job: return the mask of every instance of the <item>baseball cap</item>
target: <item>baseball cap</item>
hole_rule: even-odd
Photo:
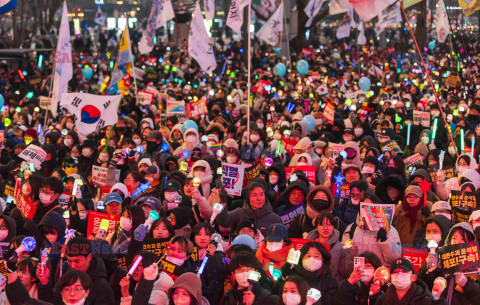
[[[150,165],[145,172],[147,174],[158,174],[158,170],[157,166],[153,165]]]
[[[122,203],[123,200],[122,200],[121,196],[117,193],[109,193],[105,196],[104,205],[107,205],[113,202]]]
[[[177,180],[171,179],[169,180],[168,180],[166,184],[164,189],[166,190],[168,189],[172,190],[179,191],[181,190],[181,186],[179,182]]]
[[[138,165],[145,163],[146,164],[149,166],[151,166],[153,164],[151,160],[148,158],[145,158],[141,159],[138,163]]]
[[[408,260],[404,258],[397,258],[399,259],[395,260],[393,264],[391,264],[391,272],[396,269],[398,268],[402,269],[406,271],[410,271],[413,273],[415,273],[414,268],[411,262]]]
[[[410,185],[406,188],[405,192],[405,196],[410,195],[408,194],[413,194],[419,197],[422,197],[423,194],[422,193],[420,186],[414,185]]]
[[[156,210],[160,210],[162,206],[162,205],[161,201],[157,198],[153,197],[148,197],[142,204],[142,205],[146,205],[150,207],[151,209]]]
[[[444,201],[438,201],[434,204],[433,205],[431,209],[431,212],[437,212],[446,211],[451,211],[451,207],[450,204]]]
[[[254,239],[251,236],[242,234],[243,235],[238,235],[232,242],[232,246],[235,245],[240,244],[248,246],[253,250],[257,250],[257,246]]]
[[[283,224],[278,223],[270,225],[267,231],[267,235],[265,239],[266,240],[268,241],[279,242],[288,237],[288,233],[286,228]]]

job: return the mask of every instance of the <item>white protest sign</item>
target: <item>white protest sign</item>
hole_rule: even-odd
[[[413,113],[413,125],[421,125],[428,128],[429,126],[430,128],[430,114],[429,112],[425,112],[414,110]]]
[[[42,164],[45,160],[47,155],[45,151],[41,148],[35,145],[31,144],[28,147],[19,154],[19,157],[27,161],[28,162],[33,162],[34,165],[36,170],[40,170]]]
[[[119,169],[106,168],[98,166],[93,166],[92,169],[92,183],[101,186],[111,186],[118,182],[120,177],[120,174],[121,170]]]
[[[344,149],[344,145],[342,144],[329,143],[329,144],[331,159],[336,159]]]
[[[39,99],[39,106],[41,109],[48,110],[51,108],[52,99],[48,97],[44,96],[40,96]]]
[[[228,194],[233,195],[240,196],[242,190],[244,175],[244,169],[243,165],[239,165],[226,163],[222,163],[222,175],[223,185],[225,190]]]

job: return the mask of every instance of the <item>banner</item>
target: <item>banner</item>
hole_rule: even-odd
[[[463,11],[466,16],[472,15],[475,11],[480,10],[480,0],[458,0],[458,2]]]
[[[451,178],[455,177],[455,172],[453,167],[448,168],[448,167],[442,169],[445,177],[445,181],[446,181]],[[431,178],[431,182],[434,183],[438,181],[437,172],[438,171],[430,167],[429,172]]]
[[[365,230],[373,231],[377,231],[381,228],[384,228],[387,232],[390,230],[391,224],[393,220],[395,208],[395,204],[380,204],[360,202],[360,217],[365,227]]]
[[[386,29],[390,27],[394,27],[397,24],[402,22],[402,18],[400,10],[400,3],[397,2],[396,4],[386,8],[383,10],[381,12],[378,16],[378,21],[376,25],[375,31],[377,35],[379,35]]]
[[[176,114],[182,114],[182,116],[185,112],[185,103],[184,101],[180,101],[170,100],[168,101],[167,102],[167,110],[166,108],[167,116],[168,116]]]
[[[176,17],[175,16],[175,15],[171,0],[160,0],[160,7],[159,14],[156,19],[157,23],[157,29],[164,25],[166,22]]]
[[[232,29],[233,31],[241,36],[241,29],[243,22],[243,9],[247,6],[248,6],[251,1],[252,0],[232,0],[230,6],[226,23],[226,25]]]
[[[203,70],[207,73],[212,73],[217,66],[212,43],[206,29],[199,2],[197,1],[196,7],[194,13],[191,23],[190,28],[190,32],[188,40],[188,54],[195,59],[201,68]]]
[[[120,215],[112,215],[98,212],[94,211],[89,211],[88,216],[87,232],[86,236],[88,240],[93,240],[98,232],[101,221],[105,219],[109,221],[109,226],[107,231],[107,235],[115,231],[117,224],[120,220]]]
[[[145,251],[150,252],[155,254],[160,258],[166,251],[167,244],[169,243],[170,239],[171,238],[160,238],[158,239],[145,239],[143,243],[143,251]]]
[[[406,168],[415,165],[419,165],[423,164],[423,161],[421,156],[420,153],[417,153],[413,155],[404,159],[404,163]]]
[[[101,186],[100,188],[101,192],[101,196],[100,201],[104,201],[105,196],[109,193],[110,193],[113,186],[113,185],[111,186]],[[130,197],[132,196],[132,192],[131,187],[132,186],[126,185],[128,193],[128,197]]]
[[[305,5],[304,11],[307,16],[309,18],[305,26],[306,28],[310,27],[312,22],[313,22],[314,17],[319,13],[325,1],[326,0],[310,0],[306,6]]]
[[[106,95],[102,96],[84,93],[67,93],[62,95],[61,105],[65,107],[76,119],[76,125],[81,134],[88,135],[107,126],[115,125],[118,121],[118,116],[117,112],[121,98],[121,95],[111,96]]]
[[[121,171],[120,169],[111,168],[107,168],[99,166],[94,165],[92,168],[92,183],[99,186],[112,186],[117,183],[119,182],[120,175]]]
[[[435,16],[436,20],[436,28],[437,38],[440,43],[444,43],[450,33],[450,26],[446,9],[444,1],[439,1],[437,5]]]
[[[282,145],[283,145],[285,150],[292,158],[295,153],[294,150],[295,145],[299,142],[294,140],[288,139],[283,136],[282,137]]]
[[[141,54],[145,54],[149,53],[153,50],[154,46],[154,37],[156,32],[157,26],[157,18],[160,12],[161,8],[161,0],[155,0],[152,4],[149,17],[148,19],[147,26],[144,32],[138,45],[138,49]]]
[[[48,97],[44,96],[40,96],[39,99],[39,106],[41,109],[48,110],[50,109],[52,103],[52,99]]]
[[[260,163],[256,163],[256,164],[248,168],[245,168],[244,173],[245,171],[245,178],[248,180],[258,177],[260,173]]]
[[[141,90],[138,91],[137,104],[138,104],[142,106],[150,106],[152,102],[154,97],[154,93],[149,92]]]
[[[25,160],[29,163],[31,162],[33,163],[36,170],[40,170],[42,163],[44,162],[47,155],[45,151],[41,148],[33,144],[29,144],[18,156],[21,158]]]
[[[402,258],[404,258],[410,261],[414,267],[415,271],[416,274],[422,266],[426,263],[426,259],[428,255],[428,251],[421,249],[417,249],[405,247],[402,247]]]
[[[215,0],[204,0],[204,5],[205,15],[206,19],[211,20],[213,20],[215,16]]]
[[[396,0],[349,0],[349,2],[353,7],[363,22],[367,22],[379,14],[383,10],[388,6],[396,2]]]
[[[424,127],[430,127],[430,120],[431,120],[429,112],[425,112],[414,110],[413,113],[413,125],[421,125]]]
[[[468,222],[470,216],[476,206],[476,201],[475,194],[467,192],[462,192],[458,190],[451,190],[450,205],[451,203],[453,213],[456,215],[459,222]]]
[[[17,1],[18,0],[3,0],[1,1],[0,2],[0,15],[3,14],[4,14],[12,10],[16,7]],[[22,4],[23,6],[23,1]]]
[[[94,20],[95,23],[103,27],[105,24],[106,19],[102,12],[101,7],[102,6],[98,5],[97,13],[96,14]]]
[[[228,195],[241,196],[244,177],[244,169],[243,165],[231,164],[226,163],[222,163],[222,174],[223,186]]]
[[[185,105],[185,111],[187,115],[188,119],[196,116],[206,115],[208,112],[205,98],[203,98],[196,101],[191,102]]]
[[[335,111],[334,106],[332,103],[328,102],[327,103],[325,107],[323,115],[325,119],[327,119],[328,122],[333,125],[334,123]]]
[[[447,274],[452,276],[458,272],[465,274],[476,273],[480,271],[480,258],[478,250],[478,242],[472,242],[447,246],[442,247],[438,248],[439,256],[441,260],[441,264],[443,267],[443,274]]]
[[[310,242],[314,242],[314,240],[303,239],[297,238],[291,238],[293,248],[296,250],[301,250],[301,249],[306,243]],[[330,246],[324,243],[320,242],[327,250],[328,251],[330,251]]]
[[[312,165],[308,165],[304,166],[301,166],[285,167],[286,179],[288,181],[293,172],[297,171],[298,170],[304,172],[307,177],[309,182],[311,182],[315,185],[316,177],[316,166]]]
[[[272,46],[277,46],[281,41],[281,37],[283,30],[284,24],[283,26],[284,14],[284,5],[282,1],[279,6],[272,16],[268,20],[260,29],[256,34],[258,38],[264,41]]]
[[[27,218],[31,220],[32,220],[34,216],[37,209],[37,206],[28,198],[22,193],[20,197],[19,201],[16,201],[16,206],[20,211],[23,217]]]
[[[305,205],[303,204],[299,204],[288,210],[278,214],[281,218],[282,219],[282,223],[288,228],[291,222],[295,216],[302,214],[305,210]]]
[[[130,79],[132,68],[132,62],[133,60],[131,50],[128,26],[126,24],[120,40],[118,49],[117,58],[114,68],[111,74],[111,79],[107,91],[109,95],[115,95],[120,93],[126,93],[130,87],[131,83]]]

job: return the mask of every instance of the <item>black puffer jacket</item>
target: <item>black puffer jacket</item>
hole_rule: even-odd
[[[387,290],[387,292],[379,297],[374,305],[443,305],[448,303],[442,298],[437,301],[432,301],[432,296],[426,284],[420,280],[418,280],[413,283],[403,298],[399,300],[397,295],[395,286],[391,285]]]
[[[375,195],[380,198],[381,202],[384,204],[396,204],[404,197],[404,193],[406,188],[405,184],[401,176],[397,175],[385,176],[381,181],[379,181],[375,189]],[[390,186],[398,190],[399,190],[399,195],[396,201],[392,201],[390,197],[388,196],[386,188]]]

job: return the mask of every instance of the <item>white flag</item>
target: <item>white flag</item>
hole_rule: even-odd
[[[171,1],[172,0],[160,0],[160,9],[159,14],[158,14],[156,19],[157,23],[157,29],[164,25],[168,20],[175,18],[175,15]]]
[[[375,30],[377,35],[380,35],[383,31],[389,27],[393,27],[397,24],[402,22],[402,18],[400,8],[400,3],[396,3],[395,5],[388,7],[381,12],[378,16],[378,22],[377,22]]]
[[[80,133],[87,135],[103,128],[104,127],[116,124],[118,121],[118,116],[117,111],[122,95],[102,96],[84,93],[66,93],[62,95],[61,106],[65,107],[76,119],[76,125]]]
[[[339,39],[346,38],[350,36],[351,30],[351,22],[350,17],[339,22],[338,28],[336,33],[336,37]]]
[[[348,0],[331,0],[329,6],[329,13],[330,15],[334,15],[344,13],[348,11],[351,6]]]
[[[252,0],[232,0],[227,19],[226,24],[228,26],[236,33],[240,35],[241,33],[241,29],[243,22],[243,9],[247,6],[248,6],[251,1]]]
[[[213,50],[213,44],[211,43],[205,27],[203,17],[198,0],[196,6],[194,13],[191,23],[189,38],[188,43],[188,49],[189,55],[193,57],[198,63],[202,69],[208,73],[211,73],[216,67],[216,63],[215,56]]]
[[[152,5],[150,15],[147,24],[147,26],[143,34],[138,46],[139,51],[141,54],[145,54],[149,53],[153,50],[154,46],[153,40],[156,32],[157,26],[157,19],[159,16],[161,8],[160,5],[161,0],[155,0]]]
[[[278,45],[281,40],[281,36],[283,29],[283,20],[284,6],[282,2],[274,13],[269,19],[262,27],[257,33],[256,36],[271,45],[274,46]]]
[[[66,1],[64,1],[61,24],[59,31],[59,37],[55,57],[55,69],[53,77],[53,82],[51,110],[53,116],[56,117],[57,114],[58,104],[63,93],[68,92],[68,83],[73,75],[71,46],[70,35],[67,6]]]
[[[396,2],[398,0],[349,0],[350,4],[352,5],[362,21],[366,22],[370,20],[379,14],[383,10],[388,6]]]
[[[366,40],[364,24],[363,22],[360,22],[358,27],[359,31],[358,37],[357,41],[358,45],[364,45],[366,44]]]
[[[215,0],[204,0],[204,5],[205,15],[206,19],[211,20],[213,20],[215,16]]]
[[[443,0],[440,0],[437,7],[435,16],[436,18],[436,31],[439,42],[443,43],[446,41],[447,37],[450,32],[450,28],[447,14],[444,2]]]
[[[99,4],[98,6],[97,12],[94,19],[94,21],[95,23],[101,26],[105,26],[105,23],[106,19],[101,10],[101,8]]]
[[[310,0],[305,9],[304,8],[305,13],[309,18],[305,26],[308,27],[310,27],[312,22],[313,22],[314,17],[318,14],[323,5],[325,1],[326,0]]]

